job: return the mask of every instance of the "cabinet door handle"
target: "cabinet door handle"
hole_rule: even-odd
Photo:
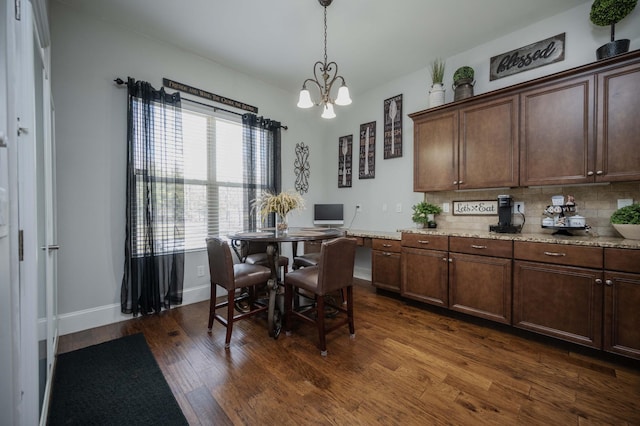
[[[458,183],[458,181],[453,181],[453,185],[457,185]]]
[[[487,246],[481,245],[471,245],[472,248],[477,249],[487,249]]]
[[[442,261],[446,261],[444,262],[448,261],[448,258],[444,257],[446,258],[442,258]]]
[[[453,259],[452,258],[448,258],[448,262],[451,263],[453,262]]]
[[[566,253],[549,252],[545,251],[544,254],[548,256],[558,257],[562,257],[566,256]]]
[[[587,176],[593,176],[594,174],[594,172],[592,171],[588,171],[587,174]]]
[[[611,280],[606,280],[605,283],[607,286],[611,286],[613,285],[613,281]]]
[[[597,279],[596,278],[595,283],[599,285],[600,284],[602,284],[602,280],[601,279]]]
[[[595,173],[598,175],[603,175],[603,171],[600,170]]]
[[[462,181],[458,181],[459,186],[460,185],[464,184],[464,181],[460,180]]]
[[[418,243],[423,244],[428,244],[431,243],[427,240],[419,240]]]

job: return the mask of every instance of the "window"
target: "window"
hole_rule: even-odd
[[[258,225],[256,215],[250,215],[251,206],[249,192],[254,187],[248,181],[247,175],[257,175],[258,179],[255,189],[256,196],[269,187],[266,179],[259,178],[270,174],[267,157],[270,151],[268,142],[259,137],[253,150],[254,158],[249,161],[243,141],[243,129],[241,117],[231,114],[225,114],[194,106],[185,102],[182,111],[183,145],[184,158],[185,250],[192,250],[206,248],[205,239],[207,235],[226,235],[248,227],[252,228]]]

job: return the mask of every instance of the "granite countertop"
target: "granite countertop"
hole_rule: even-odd
[[[537,242],[557,244],[573,245],[597,247],[640,249],[640,240],[632,240],[615,237],[597,237],[589,235],[566,236],[543,233],[507,234],[484,231],[457,229],[434,229],[409,228],[405,229],[401,229],[395,232],[383,231],[355,230],[348,230],[346,235],[367,238],[376,238],[400,240],[402,232],[411,233],[417,233],[429,235],[456,236],[463,237],[484,238],[502,240]]]

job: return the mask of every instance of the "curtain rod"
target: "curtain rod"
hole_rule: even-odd
[[[203,106],[213,109],[215,111],[221,111],[239,116],[243,116],[244,114],[218,107],[208,104],[187,98],[180,98],[185,101],[186,101]],[[127,82],[118,77],[118,78],[114,79],[115,84],[119,87],[127,86]],[[288,126],[284,125],[280,125],[281,129],[288,130]]]

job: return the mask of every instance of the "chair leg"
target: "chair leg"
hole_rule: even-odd
[[[225,348],[230,348],[230,343],[233,325],[234,310],[235,302],[234,304],[235,293],[235,289],[228,290],[228,302],[227,309],[228,307],[227,320],[227,328],[226,333]]]
[[[355,338],[355,332],[353,312],[353,286],[349,286],[346,288],[347,298],[347,312],[349,328],[351,338]]]
[[[293,286],[289,284],[285,280],[284,284],[285,290],[284,310],[285,334],[290,336],[291,332],[291,322],[293,298]]]
[[[327,356],[326,344],[325,327],[325,304],[324,297],[318,296],[316,299],[316,322],[318,330],[319,336],[319,345],[321,353],[321,356]]]
[[[208,322],[208,332],[211,333],[215,315],[215,307],[216,303],[215,290],[215,285],[212,289],[210,299],[209,317]]]

